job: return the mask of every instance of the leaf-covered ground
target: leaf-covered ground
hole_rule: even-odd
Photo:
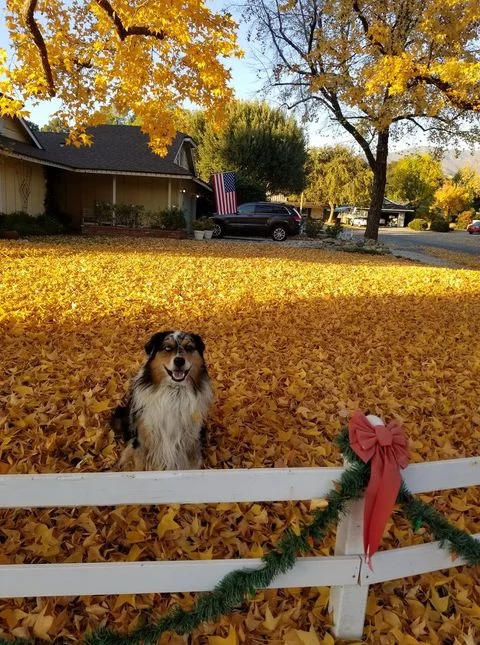
[[[108,426],[109,411],[121,401],[130,379],[143,360],[142,348],[151,333],[168,327],[193,330],[203,335],[217,398],[210,422],[209,468],[228,468],[337,465],[342,459],[331,441],[354,408],[401,420],[409,436],[414,461],[478,455],[480,443],[480,285],[477,272],[416,266],[398,259],[353,255],[277,245],[62,238],[57,240],[0,242],[0,473],[99,471],[112,469],[121,449]],[[0,512],[0,563],[259,557],[286,529],[309,517],[310,501],[294,503],[195,506],[52,509]],[[382,645],[423,643],[472,645],[480,640],[480,575],[474,569],[458,569],[372,586],[369,598],[365,642]],[[0,637],[35,637],[61,643],[78,643],[85,631],[104,624],[127,631],[146,615],[162,613],[174,600],[190,605],[191,594],[174,597],[151,595],[11,600],[0,601]],[[191,643],[212,645],[261,644],[310,645],[334,643],[328,632],[328,588],[260,592],[251,604],[216,624],[204,626],[193,635]],[[463,529],[480,532],[478,488],[423,496]],[[427,536],[415,534],[397,512],[382,548],[423,542]],[[333,533],[317,552],[332,553]],[[176,636],[165,636],[161,643],[182,643]]]
[[[441,248],[427,247],[423,247],[422,251],[430,255],[454,262],[463,267],[475,269],[480,269],[480,254],[474,255],[469,253],[454,251]],[[480,244],[478,246],[480,250]]]

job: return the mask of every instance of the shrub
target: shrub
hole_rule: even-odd
[[[115,215],[115,221],[116,225],[121,225],[135,227],[139,225],[144,208],[144,205],[126,204],[121,203],[114,206],[111,205],[112,212],[114,209]]]
[[[162,228],[162,219],[161,214],[162,213],[158,212],[145,211],[140,214],[139,221],[139,226],[149,228]]]
[[[472,211],[465,211],[459,214],[456,224],[456,229],[465,230],[466,230],[467,226],[473,221],[473,215],[474,215]]]
[[[100,224],[113,224],[113,217],[115,214],[115,224],[123,226],[136,227],[143,224],[144,210],[144,206],[139,204],[129,204],[119,203],[114,205],[108,202],[96,202],[94,205],[94,220]]]
[[[430,225],[430,230],[436,232],[449,232],[450,229],[449,224],[444,218],[440,217],[433,219]]]
[[[160,224],[162,229],[169,230],[181,230],[185,229],[186,225],[185,217],[183,211],[176,207],[172,207],[162,210],[160,213]]]
[[[205,229],[205,220],[204,218],[201,218],[194,220],[192,226],[193,226],[193,230],[202,231],[206,230]]]
[[[207,218],[202,218],[204,221],[204,230],[213,230],[215,226],[215,224],[213,218],[209,217]]]
[[[423,231],[428,229],[428,223],[425,219],[417,218],[409,222],[408,227],[412,230],[419,231]]]
[[[337,224],[326,226],[325,228],[325,232],[327,236],[328,237],[336,239],[340,234],[343,229],[343,228],[340,224],[336,223]]]
[[[9,214],[0,214],[0,230],[14,230],[18,232],[20,236],[35,235],[51,235],[64,233],[65,229],[60,222],[53,217],[46,215],[32,216],[25,212],[21,211],[17,211]]]
[[[111,223],[113,220],[113,208],[111,203],[105,202],[95,202],[94,207],[94,219],[98,224],[105,223]]]
[[[323,230],[323,222],[320,220],[316,220],[310,217],[308,217],[306,221],[306,225],[305,230],[307,237],[317,237],[319,233]]]
[[[193,229],[203,231],[214,230],[215,224],[213,218],[202,217],[193,221]]]

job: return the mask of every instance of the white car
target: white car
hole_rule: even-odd
[[[355,217],[354,219],[353,217],[352,224],[354,226],[366,226],[367,224],[367,218],[363,217]]]
[[[352,225],[361,227],[363,226],[367,226],[367,218],[365,217],[354,217],[352,221]],[[386,220],[382,218],[379,222],[380,226],[384,226],[386,224]]]

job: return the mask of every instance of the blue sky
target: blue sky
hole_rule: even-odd
[[[245,58],[241,60],[228,59],[225,64],[232,69],[232,85],[238,98],[247,99],[260,98],[259,93],[263,82],[258,78],[259,64],[255,57],[247,40],[247,26],[240,24],[239,35],[240,45],[245,52]],[[307,129],[309,141],[309,145],[326,145],[334,143],[341,143],[352,146],[352,138],[346,133],[338,132],[332,135],[332,127],[327,125],[323,121],[316,124],[310,124]],[[31,120],[41,126],[45,124],[58,106],[58,101],[46,101],[37,106],[26,105],[31,109]],[[5,8],[5,0],[0,0],[0,47],[8,48],[8,40],[3,13]],[[207,0],[207,4],[217,11],[234,5],[230,0]],[[400,147],[406,148],[405,141]],[[235,10],[231,11],[235,16]]]

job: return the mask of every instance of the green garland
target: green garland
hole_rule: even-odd
[[[450,553],[464,558],[468,567],[480,565],[480,541],[476,539],[466,532],[456,527],[432,507],[422,501],[409,492],[403,482],[396,501],[412,524],[412,528],[415,532],[421,527],[425,527],[435,540],[439,541],[442,548],[448,549]],[[370,465],[363,463],[349,445],[348,436],[348,431],[345,427],[336,441],[344,457],[350,462],[363,465],[367,470],[367,483],[370,476]]]
[[[221,616],[229,613],[248,599],[253,597],[258,589],[266,588],[276,576],[292,568],[299,554],[311,552],[311,540],[317,542],[323,539],[330,528],[335,525],[344,513],[349,502],[361,498],[370,478],[370,465],[362,462],[350,447],[347,428],[343,428],[336,442],[349,465],[343,473],[336,487],[326,497],[328,504],[325,509],[316,509],[311,523],[302,527],[299,535],[288,529],[276,547],[262,558],[262,565],[256,569],[236,570],[226,575],[212,592],[200,594],[190,610],[175,607],[155,623],[146,623],[129,634],[121,634],[102,628],[86,636],[84,641],[85,645],[132,645],[136,644],[153,645],[164,632],[171,631],[181,634],[190,633],[202,623],[215,621]],[[480,565],[480,542],[467,533],[455,527],[433,508],[413,496],[403,484],[397,501],[412,523],[414,531],[423,525],[441,545],[465,560],[469,566]],[[0,640],[0,645],[26,645],[30,641],[20,640],[13,641]]]

